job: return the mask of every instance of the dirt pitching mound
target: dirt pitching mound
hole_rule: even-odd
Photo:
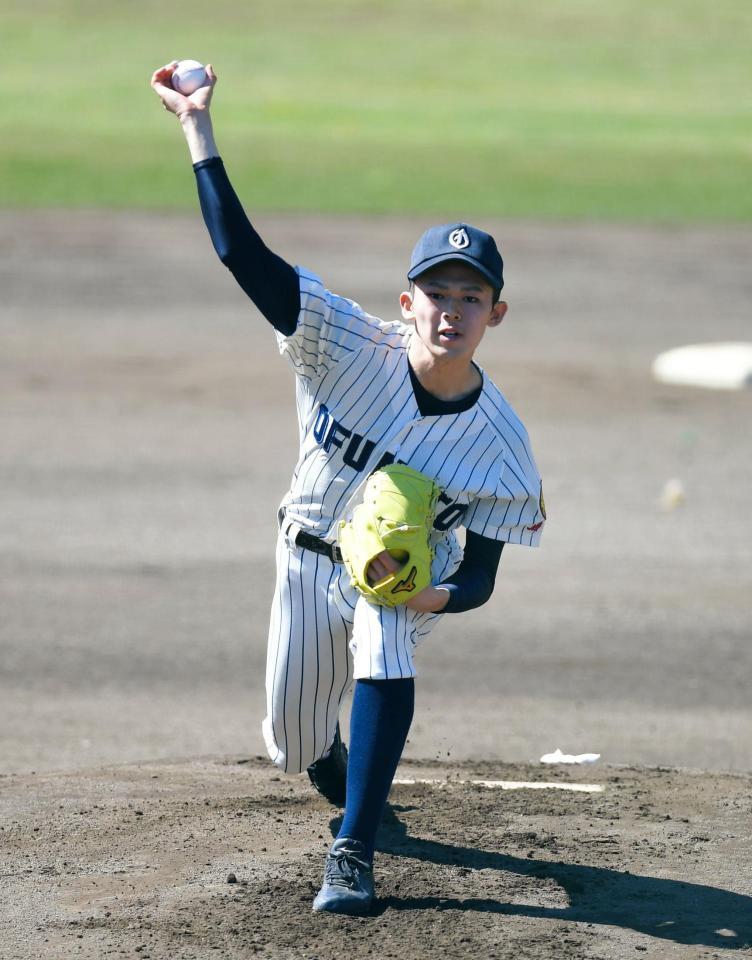
[[[123,766],[41,776],[2,777],[3,915],[0,925],[0,950],[5,958],[138,956],[142,958],[259,957],[333,958],[353,957],[574,957],[624,958],[639,950],[651,956],[720,957],[729,949],[738,957],[752,948],[752,885],[748,869],[752,847],[748,826],[752,805],[752,777],[597,766],[574,770],[497,764],[402,764],[397,777],[416,782],[395,784],[379,837],[376,870],[378,901],[371,917],[354,919],[311,914],[311,901],[320,881],[323,856],[339,823],[338,812],[314,793],[305,777],[285,778],[261,758],[250,760],[221,759]],[[516,781],[514,790],[472,781]],[[529,786],[553,781],[559,788]]]

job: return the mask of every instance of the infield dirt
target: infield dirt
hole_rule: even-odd
[[[742,955],[750,950],[750,773],[752,766],[749,471],[751,393],[725,394],[659,386],[648,376],[656,352],[688,341],[749,339],[751,231],[483,223],[499,236],[507,261],[509,319],[484,342],[479,358],[529,426],[544,481],[550,519],[541,551],[507,550],[490,604],[440,627],[418,654],[418,703],[405,768],[442,778],[582,778],[604,785],[603,794],[504,792],[473,787],[395,787],[376,874],[382,896],[375,918],[351,922],[309,915],[333,815],[302,780],[286,781],[262,763],[191,758],[260,755],[266,618],[272,590],[275,509],[290,477],[296,442],[292,380],[265,325],[216,261],[198,218],[80,213],[0,214],[2,498],[0,533],[0,769],[3,956],[206,956],[333,957],[342,955],[594,957]],[[390,317],[420,221],[286,218],[259,222],[270,243],[376,313]],[[605,766],[554,774],[532,762],[555,748],[603,753]],[[671,477],[682,480],[686,500],[670,512],[661,508],[661,490]]]
[[[575,772],[496,764],[403,764],[399,777],[438,780],[438,785],[396,785],[379,835],[376,874],[379,899],[372,917],[353,919],[311,913],[311,900],[320,882],[323,856],[339,817],[301,778],[282,781],[262,758],[249,761],[199,760],[182,764],[149,764],[4,780],[3,955],[10,958],[136,956],[149,958],[258,957],[334,959],[363,956],[434,960],[435,956],[507,958],[623,958],[635,955],[689,958],[752,955],[751,802],[749,777],[609,767]],[[468,779],[554,780],[561,785],[598,781],[602,794],[526,789],[510,791],[458,783]]]

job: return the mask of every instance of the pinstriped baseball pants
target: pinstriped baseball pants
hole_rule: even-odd
[[[404,607],[386,608],[369,604],[351,585],[344,567],[321,555],[289,544],[281,532],[277,543],[277,577],[269,627],[266,676],[267,712],[262,727],[267,749],[273,762],[287,773],[299,773],[327,752],[333,740],[342,700],[355,679],[394,679],[414,676],[413,650],[440,618],[439,614],[419,614]],[[450,547],[437,550],[433,569],[434,582],[452,573],[461,560],[461,549]]]

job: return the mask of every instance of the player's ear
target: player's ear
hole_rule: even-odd
[[[498,301],[493,306],[489,320],[488,326],[498,326],[503,320],[506,314],[509,305],[504,301]]]
[[[411,291],[404,291],[400,296],[399,301],[403,318],[409,321],[414,321],[413,298]]]

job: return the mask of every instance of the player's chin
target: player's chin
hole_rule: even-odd
[[[459,355],[470,352],[472,352],[472,346],[463,334],[452,334],[448,335],[442,334],[437,334],[435,338],[434,343],[437,349],[444,354]]]

